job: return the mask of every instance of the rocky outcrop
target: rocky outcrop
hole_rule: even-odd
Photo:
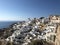
[[[56,37],[55,44],[56,45],[60,45],[60,24],[58,24],[57,29]]]

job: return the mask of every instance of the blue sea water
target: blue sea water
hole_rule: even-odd
[[[9,27],[10,25],[17,22],[18,21],[0,21],[0,29]]]

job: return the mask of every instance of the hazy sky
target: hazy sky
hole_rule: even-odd
[[[30,17],[31,18],[35,17],[39,17],[43,16],[46,17],[50,15],[51,14],[60,14],[60,0],[0,0],[0,21],[3,20],[3,21],[8,20],[22,20],[26,19]]]

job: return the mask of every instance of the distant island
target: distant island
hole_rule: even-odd
[[[58,15],[50,15],[50,16],[46,18],[47,17],[34,18],[32,19],[28,18],[28,21],[19,21],[10,25],[8,28],[4,28],[0,29],[0,45],[60,45],[60,16]]]

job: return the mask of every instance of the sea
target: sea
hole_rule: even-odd
[[[11,25],[18,22],[19,21],[0,21],[0,29],[5,28],[7,28]]]

